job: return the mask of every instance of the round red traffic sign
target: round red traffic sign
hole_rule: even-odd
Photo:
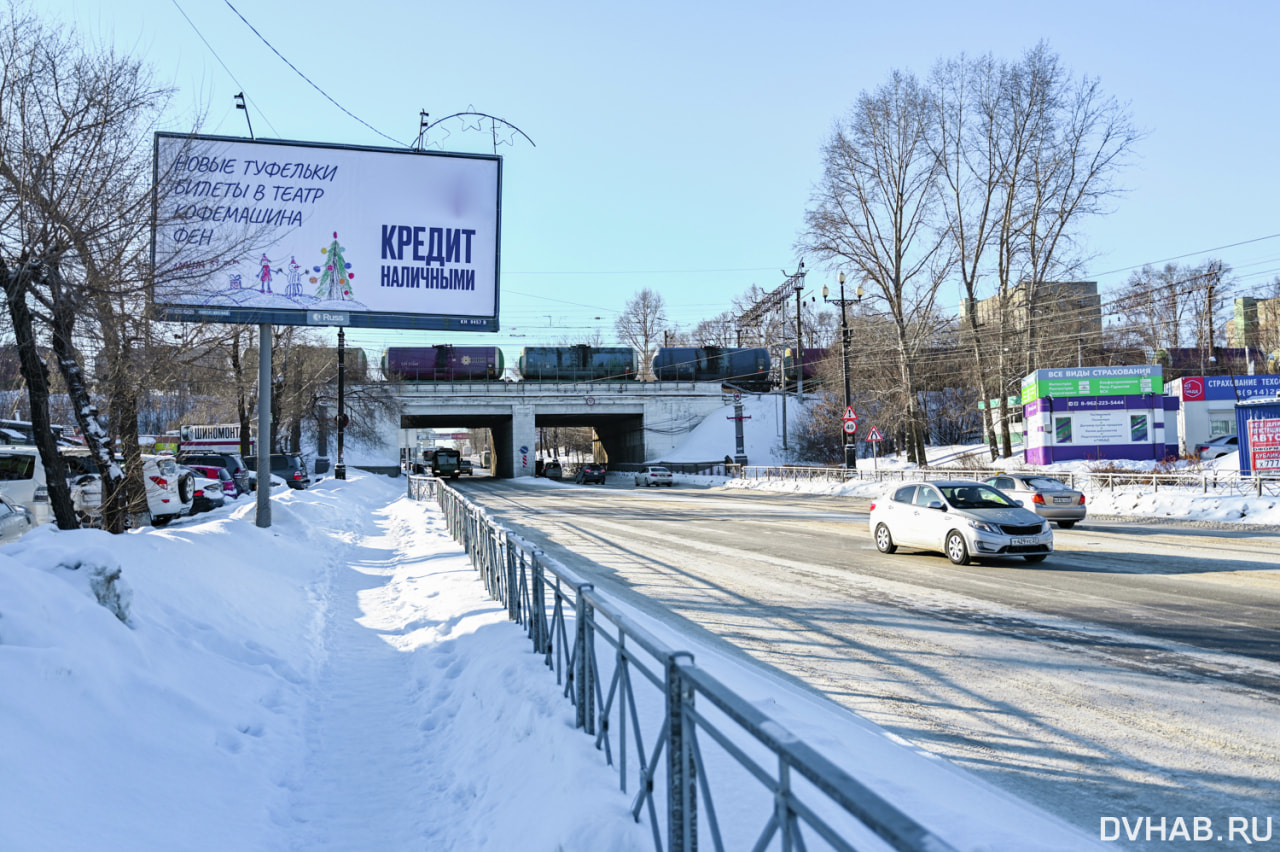
[[[843,430],[845,434],[852,435],[856,433],[857,427],[857,420],[847,420],[843,422]]]

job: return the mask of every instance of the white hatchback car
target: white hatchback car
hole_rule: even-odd
[[[648,465],[634,475],[635,486],[664,486],[672,487],[674,483],[671,471],[665,467],[657,465]]]
[[[145,455],[143,459],[143,474],[151,525],[162,526],[181,516],[191,513],[195,489],[195,477],[191,472],[180,468],[172,456]],[[73,506],[85,525],[97,525],[101,523],[101,477],[97,474],[88,474],[77,477],[72,486]]]
[[[972,559],[1019,556],[1030,562],[1040,562],[1053,552],[1053,534],[1048,522],[990,485],[972,480],[941,480],[901,485],[872,502],[869,518],[870,527],[877,549],[883,553],[894,553],[899,546],[944,552],[953,564],[965,565]]]

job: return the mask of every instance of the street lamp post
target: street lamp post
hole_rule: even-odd
[[[841,345],[845,411],[849,409],[851,403],[850,382],[848,370],[848,330],[846,306],[850,303],[860,303],[864,294],[863,285],[858,285],[855,299],[846,299],[844,287],[847,278],[842,270],[838,275],[838,281],[840,288],[840,299],[829,299],[829,288],[824,284],[822,294],[825,302],[839,305],[841,309]],[[856,469],[856,438],[852,443],[846,435],[844,447],[845,463],[847,469]]]
[[[334,479],[346,480],[346,468],[344,456],[344,434],[347,423],[344,394],[345,390],[345,342],[344,327],[339,326],[337,359],[338,363],[337,390],[337,416],[336,420],[337,438],[337,462],[334,468]]]

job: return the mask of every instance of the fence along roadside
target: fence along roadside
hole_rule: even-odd
[[[1244,476],[1235,471],[1168,473],[1137,471],[1041,471],[1046,476],[1062,480],[1071,488],[1088,493],[1127,487],[1173,488],[1231,495],[1280,496],[1280,476]],[[740,469],[736,478],[760,480],[862,482],[917,481],[949,477],[982,480],[999,475],[1034,472],[1029,469],[979,469],[960,467],[905,468],[870,471],[855,469],[796,466],[745,466]]]
[[[409,476],[408,497],[417,500],[438,500],[453,538],[461,543],[492,597],[506,605],[509,618],[524,627],[536,653],[542,655],[575,710],[576,726],[594,738],[608,765],[617,767],[622,791],[635,784],[632,818],[647,821],[657,850],[694,850],[701,838],[718,851],[726,848],[715,808],[716,781],[732,771],[749,775],[759,784],[763,802],[771,803],[757,839],[744,848],[764,848],[777,837],[785,848],[811,848],[820,839],[838,852],[852,852],[868,842],[902,852],[942,852],[955,848],[790,733],[785,728],[696,664],[691,653],[670,647],[633,622],[593,586],[496,523],[455,490],[428,476]],[[597,653],[597,640],[607,648],[606,654]]]

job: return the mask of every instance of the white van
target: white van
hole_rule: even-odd
[[[52,520],[45,470],[37,449],[33,446],[0,445],[0,492],[12,502],[29,509],[34,524],[43,524]]]

